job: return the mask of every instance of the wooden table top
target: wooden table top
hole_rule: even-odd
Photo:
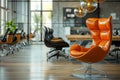
[[[92,39],[90,35],[67,35],[66,38],[71,41],[80,40],[91,40]],[[115,41],[120,41],[120,36],[112,36],[112,40]]]

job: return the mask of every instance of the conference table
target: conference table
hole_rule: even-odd
[[[91,40],[92,39],[90,35],[75,35],[71,34],[73,35],[66,35],[66,38],[71,41],[75,41],[86,40]],[[112,36],[112,41],[120,41],[120,36]]]

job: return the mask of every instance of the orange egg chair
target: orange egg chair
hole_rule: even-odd
[[[90,48],[86,48],[79,45],[80,44],[75,44],[71,45],[70,50],[70,57],[74,58],[82,62],[88,63],[90,65],[88,66],[87,67],[84,75],[88,75],[87,74],[91,75],[92,70],[96,70],[97,69],[93,69],[91,65],[92,63],[96,63],[102,61],[107,55],[109,51],[111,45],[112,39],[112,28],[111,21],[112,17],[111,16],[107,18],[89,18],[86,20],[86,24],[91,34],[93,44],[92,42],[92,46],[91,44]],[[102,70],[101,72],[103,72]],[[78,74],[77,75],[78,77]]]

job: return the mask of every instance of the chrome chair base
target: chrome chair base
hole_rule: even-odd
[[[108,78],[104,77],[104,74],[100,75],[100,74],[89,75],[81,74],[73,74],[70,76],[77,78],[79,78],[81,80],[108,80]]]
[[[48,54],[47,54],[47,61],[53,57],[56,57],[58,61],[59,57],[64,57],[65,59],[68,59],[68,56],[66,54],[64,54],[64,51],[61,51],[61,50],[52,50],[52,52]],[[52,53],[53,52],[53,53]]]
[[[101,70],[100,70],[93,68],[92,69],[92,64],[86,64],[88,65],[85,64],[84,66],[79,69],[75,69],[75,73],[74,73],[70,76],[74,77],[86,80],[105,80],[103,79],[108,80],[107,73]],[[81,73],[79,72],[78,74],[77,71],[81,71]]]

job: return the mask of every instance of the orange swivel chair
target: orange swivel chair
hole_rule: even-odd
[[[92,68],[91,65],[93,63],[99,62],[103,60],[105,58],[109,51],[111,45],[112,39],[112,28],[111,21],[112,17],[111,16],[108,18],[89,18],[86,20],[86,24],[90,31],[93,43],[90,48],[86,48],[81,46],[78,44],[73,44],[70,48],[70,56],[80,61],[90,64],[89,67],[88,65],[84,75],[88,75],[88,76],[92,75],[91,71],[93,70],[91,69],[96,70]],[[73,76],[79,77],[79,75],[77,74],[73,74]],[[105,76],[107,75],[105,74],[104,74]],[[87,77],[85,76],[84,76],[85,78]],[[102,70],[101,72],[103,72]]]

